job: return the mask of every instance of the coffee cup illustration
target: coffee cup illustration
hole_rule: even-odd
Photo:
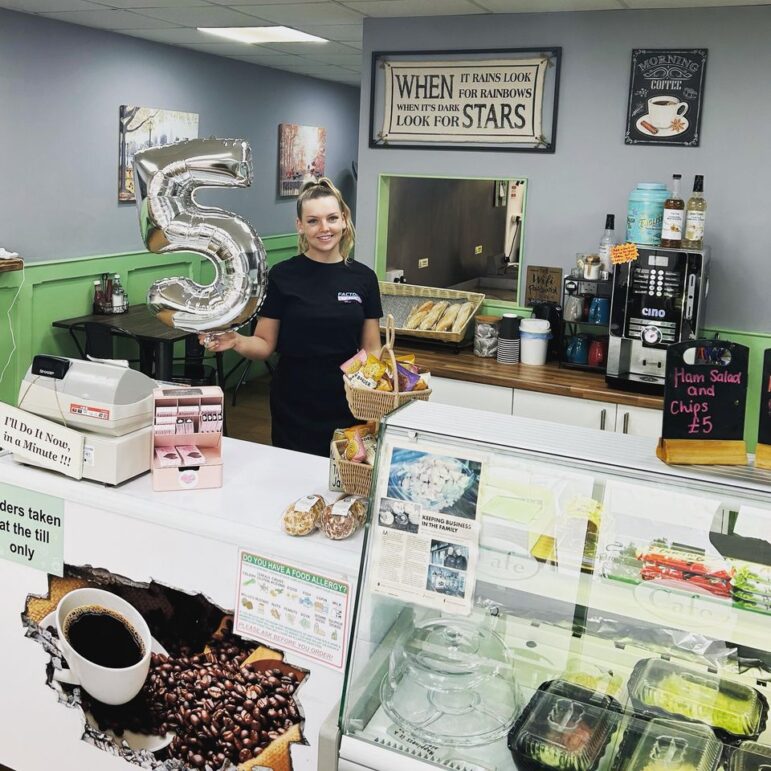
[[[688,104],[681,101],[676,97],[668,95],[660,95],[648,99],[648,121],[655,127],[659,129],[665,129],[671,127],[676,118],[684,116],[688,109]]]
[[[110,705],[124,704],[134,698],[142,688],[149,672],[152,640],[150,631],[143,617],[131,604],[111,592],[93,588],[72,590],[59,601],[55,614],[60,650],[70,669],[56,670],[53,677],[60,682],[80,686],[97,700]]]

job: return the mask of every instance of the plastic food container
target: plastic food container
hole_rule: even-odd
[[[633,671],[629,684],[629,693],[633,706],[644,715],[675,716],[708,724],[727,742],[745,739],[756,739],[764,729],[766,723],[767,705],[765,698],[754,688],[707,673],[696,672],[669,661],[657,659],[648,659],[638,662]]]
[[[465,746],[486,745],[504,736],[511,726],[520,704],[514,680],[514,667],[503,640],[494,632],[457,618],[435,618],[415,625],[396,642],[389,658],[389,669],[381,685],[381,701],[386,714],[402,729],[420,741],[445,746]]]
[[[620,705],[612,697],[560,680],[543,683],[525,708],[509,734],[508,745],[517,767],[555,769],[562,771],[591,771],[599,764],[620,717]]]
[[[669,195],[666,185],[659,183],[639,183],[629,196],[627,216],[627,241],[642,245],[659,246],[663,219],[664,204]]]
[[[635,720],[626,733],[614,771],[716,771],[721,762],[722,744],[707,725],[659,718],[655,718],[649,722],[641,723]]]
[[[730,762],[728,766],[729,771],[760,771],[771,766],[771,747],[755,742],[749,741],[741,744],[734,752],[731,756]]]
[[[548,342],[551,338],[550,324],[547,319],[522,319],[520,323],[520,363],[528,365],[542,365],[546,364]]]

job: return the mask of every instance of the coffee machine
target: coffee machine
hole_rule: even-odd
[[[703,324],[706,296],[708,292],[710,259],[708,250],[692,250],[639,247],[638,260],[616,266],[613,279],[606,380],[611,387],[663,394],[665,375],[666,350],[669,345],[699,337]]]

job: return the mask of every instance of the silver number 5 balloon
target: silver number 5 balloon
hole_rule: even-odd
[[[252,179],[251,149],[247,141],[209,138],[192,140],[142,150],[134,155],[134,178],[142,237],[149,251],[161,254],[179,251],[195,252],[207,257],[215,268],[215,279],[210,285],[201,285],[186,277],[167,278],[155,282],[148,291],[147,304],[156,317],[169,326],[193,332],[221,332],[240,327],[256,314],[264,298],[267,280],[267,263],[264,247],[258,235],[247,221],[235,214],[216,207],[201,206],[195,200],[196,189],[208,187],[248,187]]]

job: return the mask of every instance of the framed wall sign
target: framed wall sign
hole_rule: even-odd
[[[452,149],[555,152],[561,47],[536,49],[445,50],[406,52],[372,52],[369,133],[369,146],[375,148]]]
[[[552,302],[561,303],[562,268],[527,265],[526,275],[525,306],[529,306],[535,302]]]
[[[690,146],[698,146],[707,53],[707,49],[634,49],[632,57],[625,144],[635,144]]]

